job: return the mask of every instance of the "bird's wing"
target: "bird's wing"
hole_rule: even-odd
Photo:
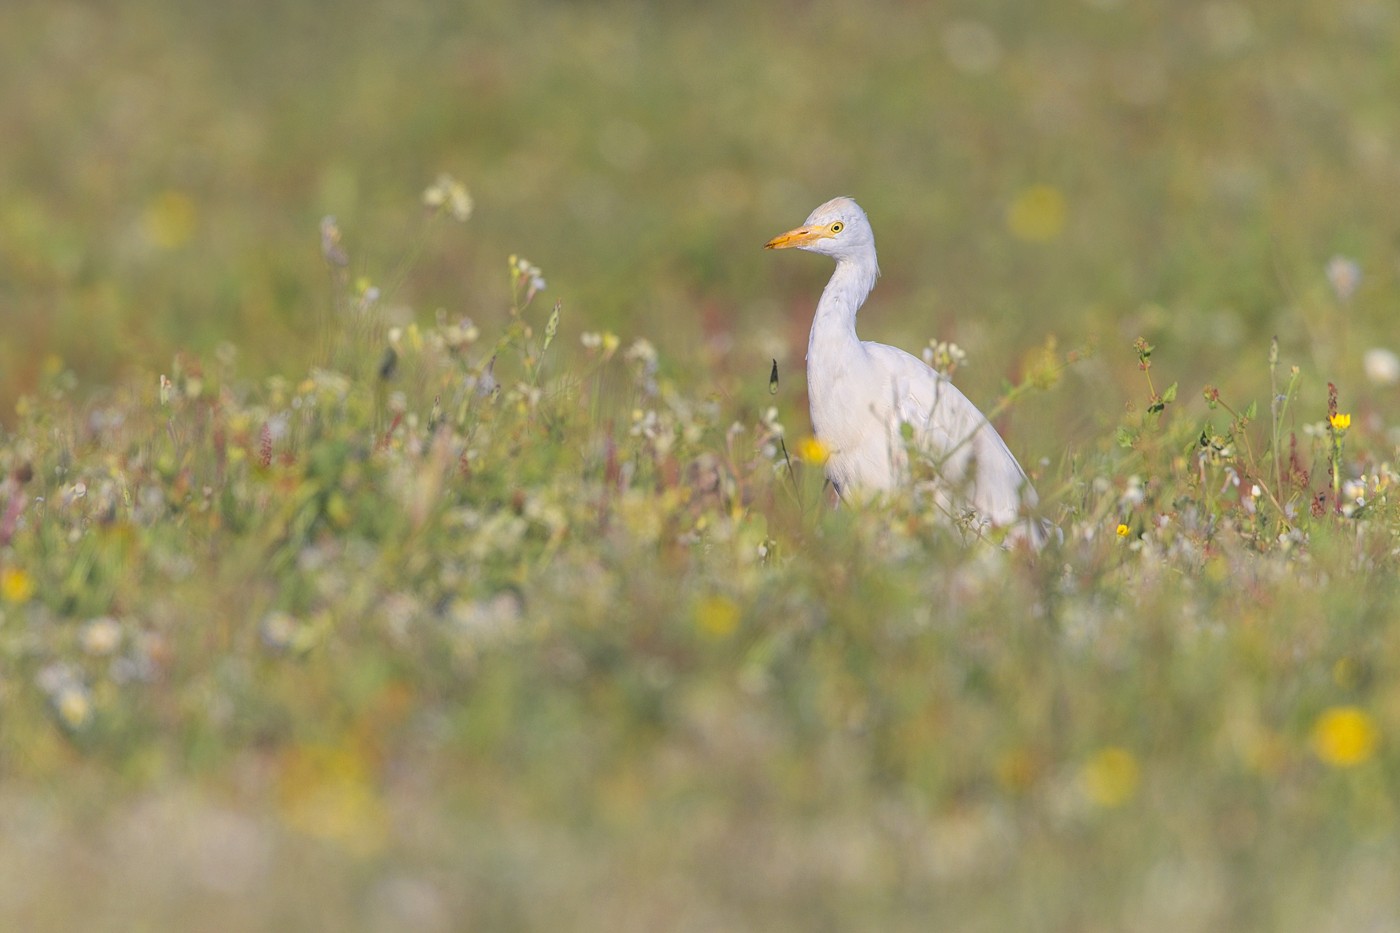
[[[917,358],[896,348],[868,341],[865,346],[877,368],[889,378],[886,390],[890,392],[896,419],[913,427],[921,448],[939,464],[943,478],[953,484],[965,483],[964,495],[973,507],[996,525],[1009,525],[1019,518],[1022,505],[1033,506],[1038,499],[1024,471],[987,418],[953,384]]]

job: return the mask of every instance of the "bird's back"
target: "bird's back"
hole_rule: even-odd
[[[896,486],[908,473],[907,453],[901,425],[911,425],[916,449],[937,468],[941,497],[952,510],[968,504],[993,525],[1010,525],[1020,518],[1023,506],[1034,506],[1037,496],[1020,465],[987,419],[953,384],[917,358],[899,349],[873,342],[861,342],[872,371],[866,384],[872,391],[854,407],[864,409],[866,430],[855,444],[848,441],[847,449],[835,449],[828,470],[863,488],[885,490]]]

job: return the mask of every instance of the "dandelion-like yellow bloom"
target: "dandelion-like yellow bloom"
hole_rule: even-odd
[[[830,451],[821,441],[814,437],[807,437],[801,441],[798,447],[798,455],[802,461],[816,465],[824,465],[830,457]]]
[[[1098,805],[1109,808],[1123,804],[1135,794],[1140,780],[1140,770],[1137,760],[1130,751],[1116,747],[1108,747],[1101,750],[1080,769],[1080,783],[1086,795]]]
[[[1366,761],[1374,754],[1379,738],[1377,730],[1371,718],[1367,713],[1355,706],[1342,706],[1329,708],[1318,718],[1311,731],[1311,742],[1314,751],[1322,761],[1335,767],[1353,767]]]
[[[1120,523],[1116,529],[1116,534],[1120,537],[1127,537],[1129,533],[1129,527],[1125,524]]]
[[[0,575],[0,596],[7,602],[14,604],[20,604],[28,601],[34,594],[36,587],[31,577],[23,569],[11,567],[5,569]]]
[[[1336,430],[1345,430],[1350,427],[1351,417],[1349,413],[1337,413],[1330,416],[1329,420],[1332,427]]]

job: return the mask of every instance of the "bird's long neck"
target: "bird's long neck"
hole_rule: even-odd
[[[825,349],[860,343],[854,327],[858,310],[873,287],[879,273],[873,255],[868,263],[838,260],[836,269],[823,292],[816,309],[809,340],[808,361]]]

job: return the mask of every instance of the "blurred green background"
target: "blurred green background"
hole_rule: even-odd
[[[331,212],[344,228],[355,273],[382,283],[408,250],[422,214],[419,195],[441,170],[469,185],[478,209],[467,226],[444,228],[391,301],[429,321],[439,306],[488,327],[505,316],[505,256],[520,252],[538,264],[564,300],[566,333],[605,328],[653,338],[673,367],[721,358],[763,380],[766,356],[798,377],[812,308],[829,269],[823,259],[770,255],[758,248],[838,193],[861,201],[875,225],[884,277],[862,317],[862,335],[916,349],[932,336],[956,340],[972,353],[959,381],[978,403],[1016,377],[1022,357],[1054,334],[1063,349],[1096,335],[1106,351],[1052,399],[1033,402],[1009,427],[1017,450],[1058,451],[1067,437],[1099,432],[1125,399],[1143,393],[1127,343],[1141,332],[1158,345],[1159,370],[1196,400],[1205,381],[1257,393],[1269,336],[1281,335],[1284,363],[1301,363],[1305,401],[1319,404],[1325,379],[1361,389],[1361,351],[1386,340],[1394,317],[1400,130],[1400,7],[1384,0],[1284,0],[1273,4],[1055,0],[1055,2],[861,3],[7,2],[0,8],[0,420],[55,354],[89,386],[166,369],[173,350],[205,354],[226,340],[240,349],[240,371],[303,373],[331,294],[315,230]],[[1346,306],[1327,289],[1325,264],[1336,253],[1356,259],[1362,286]]]
[[[1400,163],[1400,3],[1393,0],[695,3],[5,2],[0,7],[0,419],[12,425],[18,396],[77,377],[79,396],[135,379],[99,403],[38,405],[0,448],[7,499],[0,598],[0,911],[26,929],[452,929],[460,916],[491,929],[935,929],[1171,930],[1394,929],[1397,907],[1397,608],[1391,471],[1394,377],[1362,369],[1364,351],[1395,344]],[[792,438],[806,432],[801,356],[827,260],[760,249],[823,200],[855,196],[874,222],[884,276],[861,318],[862,335],[916,350],[936,335],[970,351],[956,381],[981,405],[1024,375],[1051,337],[1062,351],[1097,337],[1100,353],[998,423],[1028,465],[1094,443],[1097,454],[1037,476],[1045,501],[1062,504],[1067,544],[1044,561],[967,548],[882,512],[819,508],[820,475],[803,465],[791,500],[766,457],[723,469],[757,496],[697,494],[731,417],[753,425],[774,356],[785,374],[778,402]],[[404,355],[405,426],[381,426],[383,384],[350,396],[324,373],[295,390],[306,437],[271,445],[288,389],[325,358],[333,290],[319,247],[321,217],[337,216],[354,275],[391,288],[425,221],[421,192],[444,170],[466,182],[477,202],[469,223],[439,225],[387,301],[391,320],[473,317],[487,352],[508,317],[507,255],[528,255],[550,282],[526,314],[536,326],[559,297],[565,325],[547,365],[603,395],[603,363],[568,361],[583,330],[654,340],[676,398],[631,397],[685,423],[669,480],[623,404],[598,419],[561,395],[533,409],[506,391],[473,444],[469,482],[422,419],[442,377],[462,393],[462,360]],[[1319,422],[1329,379],[1355,418],[1345,468],[1365,467],[1380,508],[1269,542],[1218,486],[1239,455],[1172,460],[1199,428],[1205,381],[1239,406],[1267,399],[1269,337],[1304,371],[1291,419]],[[1166,427],[1126,454],[1112,442],[1124,403],[1147,396],[1131,340],[1155,342],[1154,379],[1183,387]],[[229,396],[155,394],[177,351],[227,359],[237,349]],[[1317,750],[1329,709],[1361,720],[1351,762]],[[105,630],[150,668],[134,681],[97,640]],[[289,631],[324,640],[297,656],[267,628],[287,613]],[[1326,485],[1320,434],[1296,503]],[[93,705],[67,711],[56,698],[87,676]],[[614,434],[638,481],[611,475]],[[621,352],[610,373],[650,378]],[[260,396],[249,381],[287,376]]]

